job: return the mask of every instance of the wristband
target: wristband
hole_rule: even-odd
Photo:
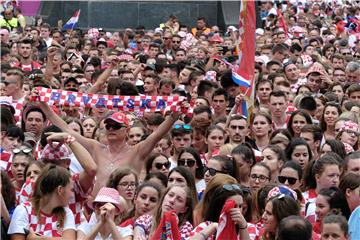
[[[73,135],[68,135],[65,139],[65,143],[69,145],[75,141],[76,141],[75,137],[71,136]]]
[[[243,227],[242,228],[239,224],[239,229],[242,230],[247,229],[247,224]]]

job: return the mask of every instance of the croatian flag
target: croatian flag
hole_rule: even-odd
[[[63,27],[64,30],[74,29],[78,22],[80,14],[80,9],[76,11],[75,12],[74,14],[69,20]]]
[[[240,86],[247,87],[247,88],[251,87],[251,81],[248,80],[236,72],[234,70],[232,73],[232,78],[234,82]]]

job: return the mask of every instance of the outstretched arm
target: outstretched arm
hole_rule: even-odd
[[[103,87],[107,80],[110,76],[112,71],[116,68],[119,62],[120,61],[116,58],[112,60],[110,66],[102,73],[100,75],[95,83],[88,91],[88,93],[92,93],[94,94],[100,91]]]

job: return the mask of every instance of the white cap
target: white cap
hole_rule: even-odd
[[[256,34],[260,35],[264,35],[264,30],[261,28],[257,28],[256,30]]]

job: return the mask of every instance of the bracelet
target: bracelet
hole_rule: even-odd
[[[247,229],[247,225],[246,223],[245,227],[241,227],[239,224],[239,229],[242,230]]]
[[[203,232],[199,232],[199,233],[203,238],[205,240],[207,239],[207,237]]]
[[[69,145],[75,141],[76,141],[76,138],[71,135],[68,135],[65,139],[65,143]]]

